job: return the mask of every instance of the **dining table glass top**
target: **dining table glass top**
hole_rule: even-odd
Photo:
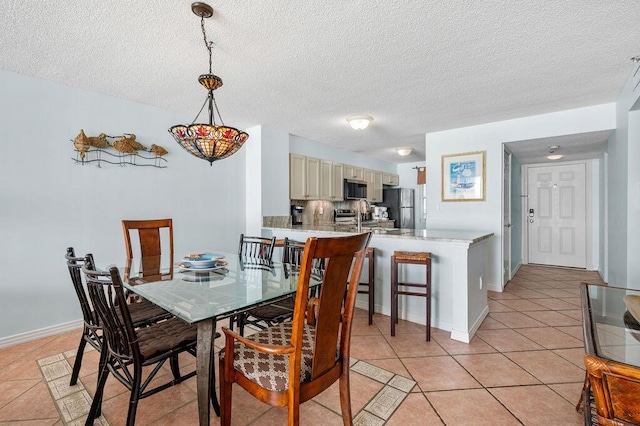
[[[195,269],[186,263],[181,256],[163,256],[128,259],[124,268],[119,267],[125,288],[143,297],[189,323],[195,323],[212,318],[221,318],[257,306],[275,301],[295,293],[299,275],[299,266],[277,262],[270,262],[253,258],[241,258],[235,253],[215,252],[224,258],[211,267]],[[321,283],[320,273],[312,273],[310,288]]]
[[[613,287],[592,284],[584,285],[582,297],[583,301],[583,315],[591,315],[584,322],[585,328],[586,348],[587,352],[592,352],[601,357],[635,366],[640,366],[640,290],[627,288]]]

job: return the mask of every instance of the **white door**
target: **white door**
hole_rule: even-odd
[[[503,277],[502,284],[503,288],[510,279],[511,259],[511,204],[511,153],[505,149],[503,151]]]
[[[586,219],[585,164],[576,164],[532,167],[528,169],[528,208],[524,213],[528,224],[528,245],[529,263],[573,267],[586,268]]]

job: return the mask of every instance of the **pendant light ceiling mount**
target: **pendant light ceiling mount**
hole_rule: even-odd
[[[209,57],[209,72],[199,76],[198,81],[208,92],[205,102],[192,123],[187,125],[175,125],[169,129],[177,143],[189,153],[199,158],[209,161],[211,166],[214,161],[229,157],[239,150],[249,137],[247,133],[224,124],[219,111],[213,92],[223,85],[222,79],[212,73],[212,54],[213,42],[208,41],[204,24],[204,20],[213,16],[213,8],[206,3],[196,2],[191,5],[192,12],[201,19],[201,28],[204,41]],[[195,123],[206,104],[208,108],[208,123]],[[216,123],[216,114],[220,123]]]

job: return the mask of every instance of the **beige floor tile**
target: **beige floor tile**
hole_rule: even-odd
[[[354,415],[362,409],[385,385],[375,380],[356,373],[350,373],[351,400],[351,405]],[[337,380],[333,385],[320,394],[313,398],[314,401],[324,406],[337,413],[341,413],[340,402],[339,384]]]
[[[544,294],[544,298],[534,300],[535,303],[545,307],[551,310],[574,310],[576,306],[563,300],[562,299],[550,298]]]
[[[487,293],[488,299],[493,300],[514,299],[518,299],[519,297],[511,292],[500,292],[488,291]]]
[[[403,358],[403,362],[415,381],[417,381],[419,386],[422,391],[428,391],[460,389],[478,388],[482,386],[450,356],[442,356],[440,357],[412,358]]]
[[[352,336],[351,347],[351,356],[357,359],[368,360],[395,357],[396,355],[392,348],[388,343],[384,336],[380,335],[359,335],[355,336]]]
[[[502,323],[511,328],[538,327],[544,326],[545,324],[538,321],[523,313],[517,312],[492,312],[488,315],[492,318]]]
[[[365,312],[365,315],[358,316],[354,316],[352,323],[352,335],[381,335],[380,331],[375,324],[369,325],[368,322],[368,317]]]
[[[515,331],[510,329],[500,329],[496,330],[479,330],[476,335],[479,337],[497,350],[501,352],[533,350],[543,349],[543,347],[534,342]]]
[[[576,405],[580,399],[582,393],[582,389],[584,384],[583,382],[576,382],[574,383],[567,383],[555,384],[547,385],[553,390],[564,398],[570,403]]]
[[[562,289],[554,288],[550,288],[552,289],[539,289],[538,291],[550,297],[561,298],[568,298],[575,297],[575,295]]]
[[[447,353],[436,341],[435,339],[431,339],[431,341],[427,342],[424,334],[398,334],[395,336],[385,336],[389,344],[400,358],[409,357],[416,357],[433,356],[446,355]]]
[[[343,425],[341,415],[311,400],[300,405],[300,426],[307,426],[324,425],[331,426],[339,426]],[[257,426],[281,426],[287,424],[287,407],[274,407],[258,419],[254,424]],[[354,412],[354,418],[356,413]]]
[[[537,379],[502,354],[497,353],[493,354],[462,355],[453,357],[459,363],[479,382],[485,387],[493,387],[523,385],[541,383]]]
[[[552,383],[577,382],[584,379],[584,371],[575,365],[551,351],[526,351],[522,352],[516,352],[504,353],[507,357],[531,374],[543,383]]]
[[[511,312],[515,311],[511,308],[500,302],[502,302],[510,299],[499,300],[488,300],[488,303],[489,311],[493,313],[494,312]],[[516,299],[519,300],[521,299]]]
[[[567,334],[581,341],[583,341],[583,330],[582,326],[556,326],[554,328]]]
[[[542,385],[527,386],[498,388],[493,388],[488,390],[492,394],[512,413],[525,425],[582,425],[583,421],[582,416],[575,411],[575,406],[546,386]]]
[[[421,334],[426,337],[426,327],[427,326],[400,319],[395,329],[396,335],[409,334]],[[380,331],[384,335],[391,335],[390,326],[391,328],[390,321],[391,320],[389,316],[378,315],[373,318]]]
[[[368,360],[367,363],[374,365],[385,370],[399,375],[410,379],[410,374],[404,366],[400,359],[396,358],[388,358],[386,359],[376,359]]]
[[[58,419],[59,415],[55,405],[52,400],[46,384],[42,381],[34,385],[7,404],[0,409],[0,422],[9,422],[7,423],[37,419]]]
[[[552,327],[542,327],[540,328],[524,328],[516,330],[521,334],[533,341],[548,349],[575,348],[583,348],[583,342],[574,338]]]
[[[520,298],[525,299],[533,299],[544,298],[549,297],[533,289],[522,287],[518,285],[515,285],[511,288],[509,288],[509,294],[516,295]]]
[[[33,387],[42,382],[42,380],[34,379],[30,380],[20,380],[12,381],[0,382],[0,409]]]
[[[548,309],[540,304],[535,303],[535,299],[530,300],[524,299],[516,300],[518,299],[511,299],[509,300],[505,300],[501,301],[501,303],[519,312],[536,311],[545,311]]]
[[[444,420],[445,424],[452,425],[519,425],[518,420],[508,411],[485,389],[471,389],[469,390],[455,390],[443,392],[428,392],[426,395],[440,417]]]
[[[569,317],[574,319],[582,323],[582,311],[579,309],[560,309],[562,310],[558,310],[558,312]]]
[[[524,314],[541,322],[546,325],[551,326],[581,326],[581,321],[576,320],[561,313],[554,311],[547,311],[527,312]]]
[[[585,369],[584,360],[585,350],[582,348],[574,348],[570,349],[561,349],[553,350],[554,353],[569,361],[581,369]]]
[[[489,316],[487,316],[483,321],[480,327],[479,328],[480,330],[501,329],[508,328],[507,326],[501,323],[493,318]]]
[[[411,393],[407,397],[397,410],[396,410],[385,425],[389,426],[430,425],[444,425],[426,398],[422,393]]]
[[[477,336],[474,337],[469,344],[454,340],[449,337],[444,337],[440,335],[434,335],[433,338],[448,354],[452,355],[465,354],[488,353],[496,352],[495,348],[494,348]],[[485,322],[491,318],[485,318]]]

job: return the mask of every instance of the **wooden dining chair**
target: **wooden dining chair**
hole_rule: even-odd
[[[359,280],[365,253],[371,233],[331,238],[309,238],[306,242],[298,279],[293,320],[281,323],[246,338],[228,329],[223,327],[226,339],[225,346],[220,358],[221,425],[231,425],[232,385],[236,383],[261,401],[271,405],[288,407],[288,425],[299,425],[299,405],[322,392],[338,380],[343,421],[346,426],[352,423],[349,377],[349,358],[352,321]],[[326,259],[319,297],[308,300],[308,294],[314,259]]]
[[[583,357],[589,379],[599,425],[613,425],[618,426],[634,424],[640,424],[640,368],[598,357],[592,354],[588,354]]]
[[[132,235],[133,231],[137,231],[140,249],[140,257],[158,257],[163,254],[169,254],[173,255],[173,230],[172,219],[153,219],[151,220],[122,220],[122,225],[124,236],[126,255],[127,258],[133,258],[133,254]],[[164,253],[162,251],[162,230],[168,233],[168,243]]]
[[[101,357],[100,366],[104,363],[104,355],[102,352],[103,344],[102,340],[103,332],[97,314],[94,310],[89,300],[83,280],[81,272],[84,262],[84,257],[76,257],[74,247],[67,248],[65,257],[73,286],[79,302],[83,318],[83,330],[78,347],[70,381],[71,386],[76,385],[81,367],[84,351],[87,343],[101,353]],[[135,327],[142,327],[172,317],[170,313],[159,307],[144,299],[141,299],[129,307],[133,323]]]
[[[126,425],[134,425],[139,400],[147,397],[190,378],[196,375],[196,370],[184,375],[180,373],[178,355],[186,351],[196,357],[197,328],[175,317],[140,328],[135,328],[118,269],[114,266],[107,272],[97,271],[92,257],[89,253],[85,258],[82,270],[85,275],[89,297],[102,327],[104,337],[103,350],[106,354],[104,364],[101,368],[97,386],[86,424],[91,425],[100,414],[102,398],[106,382],[110,373],[130,390],[127,419]],[[159,384],[155,377],[167,360],[169,360],[172,373],[172,379]]]

